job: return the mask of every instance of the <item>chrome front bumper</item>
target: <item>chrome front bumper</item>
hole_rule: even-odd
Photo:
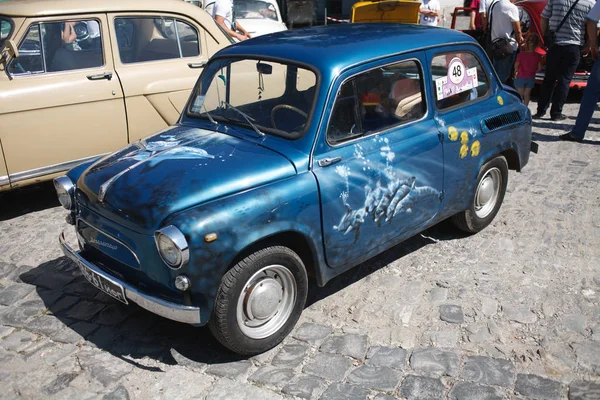
[[[66,242],[64,231],[59,236],[60,245],[65,255],[74,262],[81,268],[83,266],[88,268],[98,275],[114,283],[123,287],[126,300],[133,302],[145,309],[160,316],[176,321],[191,324],[201,324],[200,312],[200,308],[196,307],[183,305],[166,301],[146,294],[141,292],[124,282],[106,273],[96,266],[85,259]],[[82,274],[88,279],[87,274]]]

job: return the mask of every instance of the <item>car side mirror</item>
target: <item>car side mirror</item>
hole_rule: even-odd
[[[10,80],[12,77],[8,70],[7,65],[9,57],[13,58],[18,58],[19,54],[18,48],[16,44],[13,40],[6,40],[0,58],[0,65],[5,71]]]

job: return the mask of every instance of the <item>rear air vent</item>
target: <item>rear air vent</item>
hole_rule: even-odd
[[[505,126],[517,123],[521,121],[520,115],[518,111],[513,111],[508,113],[502,114],[492,117],[485,119],[484,122],[486,126],[490,131],[498,129]]]

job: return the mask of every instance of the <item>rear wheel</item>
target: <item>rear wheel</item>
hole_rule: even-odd
[[[490,224],[498,212],[505,196],[508,178],[508,165],[506,160],[503,156],[499,156],[485,163],[479,173],[473,200],[469,209],[453,216],[452,221],[461,230],[471,233],[475,233],[480,231]]]
[[[216,338],[225,346],[239,354],[250,355],[261,353],[274,347],[284,339],[296,323],[304,308],[308,287],[308,281],[305,268],[299,256],[287,247],[273,246],[258,251],[243,259],[224,275],[216,297],[213,316],[209,322],[209,327]]]

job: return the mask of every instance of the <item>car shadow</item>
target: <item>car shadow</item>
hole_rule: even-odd
[[[37,184],[0,193],[0,221],[9,220],[33,212],[55,207],[60,206],[52,181]]]
[[[244,368],[249,357],[237,355],[224,347],[214,338],[207,327],[196,327],[162,318],[133,304],[125,305],[100,291],[86,281],[75,264],[64,256],[42,264],[18,276],[20,281],[33,285],[47,310],[46,314],[53,315],[65,325],[60,331],[50,335],[53,340],[76,344],[84,339],[91,345],[106,351],[130,364],[142,369],[157,370],[161,369],[142,360],[146,358],[170,365],[180,365],[188,367],[201,367],[207,365],[230,364],[222,367],[227,369]],[[319,287],[311,281],[306,307],[334,294],[394,261],[427,245],[442,240],[456,239],[468,235],[460,232],[448,222],[444,221],[344,273],[333,279],[324,287]]]

